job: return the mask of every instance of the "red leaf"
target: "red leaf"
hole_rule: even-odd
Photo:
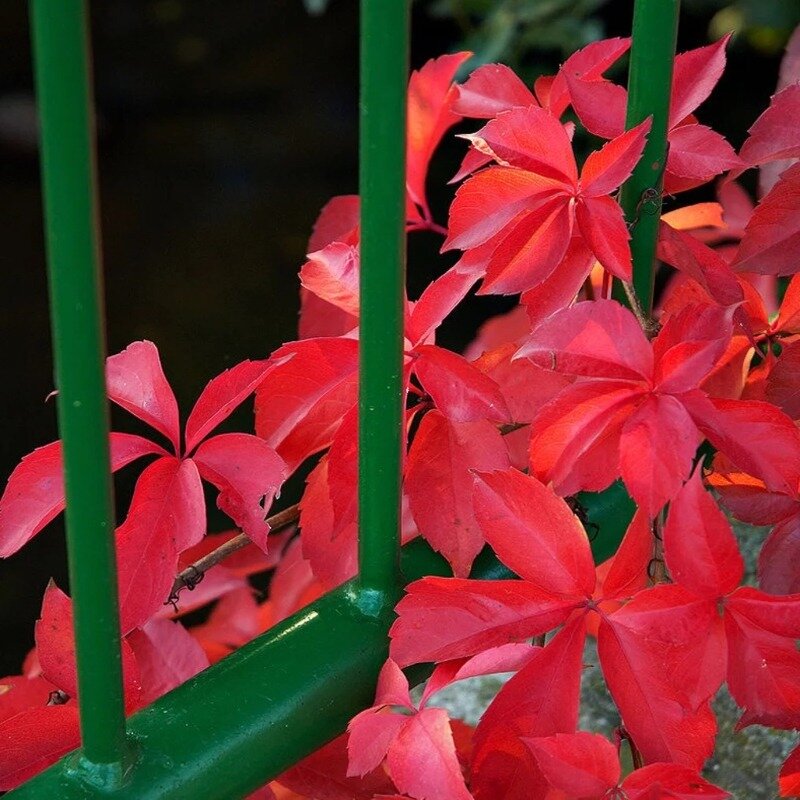
[[[604,676],[627,729],[647,761],[672,761],[696,768],[700,767],[713,750],[716,724],[707,702],[723,681],[725,659],[724,640],[721,623],[715,603],[700,600],[679,586],[663,585],[639,593],[623,608],[601,621],[598,637],[598,648]]]
[[[73,611],[71,601],[51,580],[45,591],[40,618],[35,625],[36,648],[43,676],[51,683],[71,697],[77,696],[78,690],[78,683],[73,625]],[[121,646],[123,673],[123,687],[126,709],[130,710],[139,704],[141,690],[139,669],[130,646],[123,639]]]
[[[515,672],[522,668],[541,649],[524,642],[501,645],[482,652],[468,659],[459,659],[443,662],[436,667],[427,682],[419,704],[420,708],[424,707],[432,695],[455,682],[475,677],[505,672]]]
[[[348,762],[347,773],[348,777],[363,776],[375,770],[381,765],[400,730],[406,723],[409,717],[394,713],[383,707],[372,707],[357,714],[348,725]]]
[[[300,279],[303,286],[320,298],[353,316],[359,316],[359,257],[357,247],[339,242],[333,242],[319,251],[311,253],[300,271]]]
[[[554,596],[525,581],[499,580],[471,580],[429,577],[415,582],[407,586],[407,593],[396,607],[398,618],[392,626],[390,656],[401,666],[432,661],[438,662],[467,657],[492,647],[525,639],[551,630],[561,623],[579,604],[574,597]]]
[[[393,781],[399,790],[419,800],[472,800],[472,796],[467,790],[458,760],[447,713],[444,709],[427,708],[407,719],[389,748],[387,761],[389,772]]]
[[[615,37],[590,43],[569,56],[560,69],[553,81],[548,94],[547,103],[553,114],[560,116],[568,106],[570,99],[568,95],[566,78],[571,75],[590,80],[596,80],[629,49],[631,41],[628,37]]]
[[[793,639],[800,638],[800,594],[779,596],[767,594],[752,587],[742,586],[732,595],[726,599],[725,604],[754,625],[776,635]]]
[[[648,381],[653,373],[653,356],[651,347],[634,316],[615,301],[599,300],[582,302],[554,314],[537,327],[531,337],[518,351],[517,357],[526,357],[538,366],[573,375],[631,381]]]
[[[463,271],[456,265],[426,287],[419,299],[413,306],[406,327],[406,335],[414,345],[421,343],[427,339],[450,313],[464,298],[480,276],[477,272]]]
[[[702,466],[698,466],[691,478],[672,501],[663,534],[665,559],[673,580],[704,599],[718,599],[737,588],[744,574],[744,564],[737,542],[730,524],[709,493],[704,490],[702,482]]]
[[[445,132],[460,119],[460,115],[454,112],[452,107],[457,95],[453,80],[459,67],[472,55],[468,51],[430,59],[420,70],[412,72],[408,87],[407,128],[407,184],[409,195],[414,202],[426,210],[425,183],[430,158]]]
[[[487,273],[478,294],[513,294],[526,291],[540,284],[553,274],[564,259],[573,231],[573,216],[567,195],[556,195],[547,204],[540,206],[535,212],[520,215],[518,221],[508,226],[508,232],[493,251],[487,265]]]
[[[348,760],[347,753],[347,735],[341,735],[282,774],[277,779],[279,783],[302,797],[312,797],[321,800],[374,800],[376,793],[391,795],[394,791],[394,787],[383,771],[377,771],[363,778],[347,778],[346,773]]]
[[[647,136],[650,130],[652,119],[648,119],[607,143],[599,150],[590,153],[581,171],[581,196],[586,197],[597,197],[610,194],[620,186],[630,175],[642,154]]]
[[[796,164],[781,174],[777,182],[756,208],[748,224],[731,266],[739,272],[744,271],[770,275],[790,275],[795,273],[800,255],[800,216],[796,213],[800,200],[800,164]]]
[[[280,364],[280,360],[271,359],[256,361],[244,361],[215,377],[203,389],[188,418],[186,425],[186,453],[190,452],[215,428],[225,419],[255,390],[270,370]]]
[[[708,483],[720,496],[724,505],[729,509],[736,518],[754,525],[769,525],[799,513],[800,507],[795,493],[783,494],[770,492],[762,481],[738,470],[724,455],[718,453],[713,460],[713,470],[707,477]]]
[[[712,444],[740,468],[763,480],[771,490],[794,494],[800,481],[800,435],[792,421],[780,411],[770,404],[756,401],[727,400],[707,397],[698,390],[684,394],[680,398],[699,428]],[[742,438],[741,431],[747,431],[747,436]]]
[[[269,373],[256,392],[256,432],[276,450],[287,463],[290,472],[294,471],[307,457],[329,445],[343,415],[357,402],[358,343],[354,340],[341,338],[320,338],[291,343],[279,349],[272,357],[278,359],[291,355],[291,359],[281,364]]]
[[[347,495],[353,504],[349,512],[336,514],[330,491],[329,478],[329,458],[324,456],[308,477],[305,490],[300,502],[300,524],[303,554],[308,560],[315,575],[326,588],[331,588],[354,576],[357,570],[357,532],[355,483]]]
[[[457,98],[453,106],[453,111],[465,117],[490,119],[505,111],[518,107],[524,107],[537,104],[536,98],[517,75],[508,67],[502,64],[485,64],[474,70],[465,83],[457,86]]]
[[[603,582],[602,595],[603,599],[627,599],[637,591],[644,588],[647,583],[647,571],[654,549],[654,541],[648,515],[637,509],[629,525]]]
[[[575,620],[564,628],[513,677],[504,685],[483,716],[475,732],[472,771],[472,787],[476,800],[520,800],[532,797],[546,797],[547,782],[528,748],[523,743],[520,737],[539,737],[562,733],[573,733],[577,727],[580,681],[585,634],[584,620]]]
[[[286,464],[266,442],[249,434],[232,433],[218,435],[202,443],[195,453],[194,460],[201,475],[221,491],[217,499],[217,506],[235,521],[247,536],[266,553],[268,549],[267,535],[269,531],[266,516],[274,498],[287,476]]]
[[[209,666],[209,661],[199,643],[180,623],[161,619],[154,619],[145,624],[141,630],[134,631],[128,638],[141,674],[144,704],[149,704],[174,688],[180,685]]]
[[[716,252],[701,242],[694,236],[672,227],[663,220],[660,225],[657,252],[658,258],[671,265],[696,281],[704,290],[708,300],[726,306],[741,303],[744,298],[742,288],[729,264]]]
[[[0,723],[0,790],[11,790],[56,761],[63,755],[77,747],[80,742],[80,738],[77,707],[72,704],[30,709]]]
[[[731,35],[726,35],[715,43],[678,54],[675,59],[669,118],[669,127],[673,128],[696,109],[710,94],[722,75],[726,62],[725,49]]]
[[[733,309],[716,306],[704,306],[691,305],[670,317],[652,344],[656,362],[655,375],[655,384],[661,392],[674,394],[695,388],[724,354],[731,338]]]
[[[782,766],[779,777],[780,797],[793,797],[800,796],[800,746],[791,753]]]
[[[544,482],[552,482],[556,492],[563,496],[583,490],[602,491],[618,477],[620,472],[619,439],[624,425],[645,397],[644,392],[628,383],[605,381],[586,381],[568,387],[542,408],[534,422],[530,449],[531,467],[537,477]]]
[[[731,796],[729,793],[711,784],[700,777],[696,770],[676,764],[658,763],[645,766],[628,775],[621,785],[629,800],[681,800],[693,800],[693,798],[705,798],[705,800],[725,800]]]
[[[624,130],[627,93],[624,88],[604,79],[587,80],[567,74],[566,78],[569,88],[570,100],[574,110],[580,121],[589,132],[602,138],[611,139],[622,134]]]
[[[164,374],[156,346],[150,341],[132,342],[124,351],[106,358],[106,376],[108,396],[113,401],[166,436],[173,445],[176,455],[180,447],[180,435],[178,409],[174,394]]]
[[[432,398],[436,406],[451,422],[464,423],[487,419],[494,422],[511,422],[511,416],[497,384],[489,377],[456,353],[431,345],[424,345],[415,348],[414,372],[425,390]]]
[[[492,155],[496,160],[561,183],[566,187],[573,187],[577,184],[578,176],[570,138],[564,126],[548,111],[535,105],[511,110],[488,123],[470,139],[477,148]]]
[[[594,566],[586,533],[567,503],[534,478],[514,470],[476,473],[474,494],[475,516],[486,539],[503,563],[526,581],[538,588],[552,594],[579,598],[591,596],[595,582]]]
[[[666,166],[665,191],[670,192],[682,191],[707,182],[720,173],[741,167],[743,163],[732,147],[723,136],[706,126],[698,124],[686,124],[673,129],[669,135],[669,149]]]
[[[563,186],[558,182],[531,172],[505,166],[493,166],[477,174],[459,187],[450,209],[448,237],[443,246],[443,251],[457,248],[469,249],[485,243],[509,225],[520,212],[532,213],[551,201],[557,193],[563,192]]]
[[[761,115],[749,130],[750,135],[741,148],[740,155],[750,166],[776,160],[800,156],[800,84],[793,83],[775,94],[771,99],[769,107]]]
[[[485,420],[467,423],[451,423],[435,409],[424,416],[411,447],[406,464],[405,485],[413,515],[420,532],[437,552],[441,552],[451,565],[455,577],[467,577],[474,559],[483,547],[484,539],[474,515],[472,506],[473,470],[500,470],[509,468],[508,454],[502,437],[495,426]]]
[[[334,241],[355,244],[358,240],[358,232],[360,209],[360,200],[358,195],[339,195],[329,200],[321,210],[314,224],[312,234],[308,241],[307,252],[315,252],[321,250]]]
[[[595,263],[595,258],[580,235],[573,235],[563,259],[557,270],[542,282],[522,295],[521,302],[527,312],[531,329],[535,328],[545,319],[551,315],[572,304]]]
[[[690,473],[697,448],[702,438],[682,404],[674,397],[664,394],[653,394],[625,421],[620,440],[620,472],[627,489],[639,506],[651,519],[655,518],[664,505],[674,497]]]
[[[0,678],[0,722],[16,715],[30,708],[46,706],[51,695],[58,688],[42,676],[30,677],[23,675],[14,675]]]
[[[758,567],[759,585],[763,591],[778,595],[800,593],[800,523],[800,519],[796,514],[777,524],[765,541],[759,556]]]
[[[781,354],[770,370],[766,380],[766,397],[769,402],[780,407],[785,413],[793,419],[800,419],[800,342],[794,341],[783,346]]]
[[[0,558],[8,557],[16,552],[60,513],[65,506],[63,474],[62,443],[58,441],[39,448],[23,458],[11,474],[0,502]],[[166,455],[165,451],[156,444],[136,435],[120,433],[110,433],[111,471],[117,471],[138,458],[151,454]]]
[[[261,632],[260,607],[256,602],[251,587],[246,584],[241,587],[228,592],[215,605],[207,621],[203,624],[192,628],[189,632],[200,644],[206,652],[219,650],[219,646],[228,651],[232,650],[245,644]]]
[[[205,532],[205,507],[200,479],[195,464],[190,460],[183,461],[165,456],[151,465],[138,478],[127,517],[116,533],[117,563],[121,623],[123,635],[143,624],[161,608],[170,593],[177,567],[179,549],[197,542]]]
[[[615,276],[625,281],[631,281],[631,256],[629,244],[630,234],[624,219],[622,210],[616,201],[609,196],[581,198],[576,207],[576,217],[579,230],[585,241],[603,267]]]
[[[584,798],[605,796],[607,792],[616,787],[620,777],[621,770],[616,748],[601,735],[579,731],[572,734],[558,733],[552,736],[525,739],[525,744],[531,749],[544,776],[552,786],[572,796]]]
[[[800,704],[800,657],[795,640],[800,634],[797,623],[800,619],[800,596],[793,596],[789,613],[794,611],[795,625],[785,629],[793,634],[791,638],[773,631],[782,621],[763,620],[763,615],[756,615],[748,602],[757,591],[750,589],[740,599],[738,592],[725,602],[725,628],[728,641],[728,686],[734,699],[744,712],[737,725],[737,730],[756,723],[776,728],[791,729],[797,727]]]
[[[376,687],[375,706],[386,705],[400,706],[410,710],[414,708],[410,693],[408,680],[396,662],[391,659],[387,659],[380,671]]]

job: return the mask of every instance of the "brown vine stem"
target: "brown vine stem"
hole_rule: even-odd
[[[632,283],[621,281],[626,296],[632,310],[648,339],[652,339],[658,331],[658,325],[644,310]]]
[[[198,583],[204,573],[233,553],[247,546],[251,541],[246,534],[240,533],[187,567],[177,574],[171,590],[169,602],[173,601],[183,588],[191,588]],[[272,533],[277,532],[293,524],[298,520],[300,513],[299,502],[266,519]]]

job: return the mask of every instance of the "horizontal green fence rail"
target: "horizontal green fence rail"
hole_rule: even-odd
[[[371,703],[378,671],[386,657],[394,605],[406,583],[424,575],[449,575],[447,564],[422,541],[399,548],[400,477],[403,448],[403,296],[405,280],[405,116],[409,13],[407,0],[362,0],[360,189],[362,198],[361,372],[359,468],[359,577],[336,589],[128,719],[123,717],[106,398],[103,383],[104,343],[86,0],[32,0],[31,13],[42,136],[42,156],[54,346],[57,372],[59,424],[64,444],[70,577],[75,613],[82,747],[8,795],[16,800],[98,798],[226,800],[246,795],[340,733],[354,714]],[[655,115],[644,165],[622,192],[629,215],[649,189],[658,193],[665,150],[666,121],[679,0],[638,0],[630,74],[629,123]],[[599,495],[581,495],[590,522],[600,528],[592,547],[598,562],[613,554],[633,513],[632,503],[620,484]],[[655,224],[633,225],[634,282],[650,305]],[[474,578],[511,577],[487,548],[475,562]],[[413,680],[425,678],[425,667],[412,671]]]

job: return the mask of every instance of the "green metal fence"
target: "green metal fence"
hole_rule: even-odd
[[[409,0],[361,0],[361,333],[360,392],[359,577],[330,593],[132,717],[124,718],[113,531],[113,504],[108,451],[108,411],[104,387],[104,333],[91,82],[86,0],[32,0],[31,11],[40,117],[52,322],[58,394],[58,418],[64,449],[67,503],[66,520],[76,639],[82,747],[9,795],[15,798],[232,798],[244,796],[341,732],[354,714],[372,702],[376,676],[388,653],[387,634],[403,584],[426,574],[448,574],[445,562],[420,541],[400,549],[399,525],[402,436],[403,293],[405,281],[405,120],[408,61]],[[630,77],[629,126],[652,114],[654,121],[645,156],[621,195],[630,220],[644,197],[654,197],[651,221],[640,221],[632,233],[636,290],[649,305],[652,295],[652,268],[679,0],[637,0]],[[595,499],[591,512],[603,528],[597,557],[607,557],[621,537],[624,520],[613,493]],[[506,570],[487,551],[479,557],[473,575],[484,578],[509,577]]]

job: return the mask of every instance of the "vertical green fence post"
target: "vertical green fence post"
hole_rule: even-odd
[[[361,33],[360,180],[361,218],[359,458],[359,558],[361,587],[386,591],[397,586],[399,573],[399,527],[401,471],[403,436],[403,356],[405,268],[405,201],[406,99],[409,15],[408,0],[361,0]]]
[[[655,251],[662,204],[661,194],[667,150],[667,132],[674,57],[676,46],[680,0],[637,0],[634,7],[629,75],[626,127],[631,128],[652,115],[652,127],[641,159],[620,192],[620,201],[631,229],[631,247],[633,258],[633,285],[644,312],[648,314],[652,310]]]
[[[37,93],[41,130],[41,149],[51,312],[59,427],[63,442],[66,490],[66,519],[70,582],[74,611],[82,740],[82,764],[91,778],[112,783],[120,771],[125,741],[114,541],[114,518],[109,459],[108,414],[104,376],[104,338],[93,141],[94,133],[86,6],[84,0],[32,0],[31,11]]]

